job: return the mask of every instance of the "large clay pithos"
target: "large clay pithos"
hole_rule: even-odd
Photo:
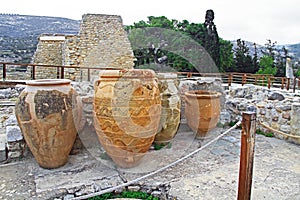
[[[159,88],[160,92],[162,109],[160,123],[159,127],[158,132],[155,137],[154,143],[166,145],[174,138],[177,132],[180,121],[180,111],[181,101],[179,93],[178,86],[179,82],[177,78],[177,74],[173,73],[158,73],[157,75],[159,84]]]
[[[125,168],[129,168],[138,165],[141,159],[149,149],[154,139],[159,125],[161,110],[161,106],[160,93],[154,71],[150,70],[133,69],[131,70],[104,70],[100,72],[99,79],[95,83],[94,110],[94,124],[100,142],[102,146],[107,153],[118,166]]]
[[[212,91],[198,90],[193,91],[189,91],[185,93],[185,104],[186,102],[185,114],[187,121],[187,123],[191,129],[195,132],[198,139],[204,139],[209,131],[210,132],[214,128],[215,128],[219,119],[220,113],[220,99],[221,93]]]
[[[75,125],[76,121],[80,119],[80,113],[77,104],[78,97],[76,91],[71,86],[69,80],[57,79],[42,80],[35,80],[27,82],[25,88],[21,93],[16,101],[15,112],[17,120],[26,142],[34,157],[40,166],[44,168],[56,168],[64,165],[68,161],[68,157],[74,143],[77,133]],[[75,112],[78,116],[74,116]]]

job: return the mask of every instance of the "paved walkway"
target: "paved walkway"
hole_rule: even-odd
[[[171,146],[162,149],[158,151],[152,150],[144,157],[141,164],[137,167],[129,169],[122,169],[115,167],[111,160],[100,149],[93,132],[86,130],[80,137],[86,149],[75,155],[71,155],[67,164],[61,168],[50,170],[40,168],[29,153],[23,160],[0,165],[0,199],[71,199],[75,196],[79,196],[113,187],[135,179],[160,168],[191,152],[212,139],[225,130],[220,128],[215,129],[208,139],[204,141],[194,140],[194,136],[187,126],[182,125]],[[238,183],[240,144],[240,129],[232,131],[221,139],[184,161],[175,166],[128,187],[132,190],[144,189],[158,195],[173,197],[179,200],[212,199],[236,199],[237,195]],[[274,138],[257,135],[256,140],[252,192],[252,199],[288,199],[293,200],[300,199],[300,146]]]

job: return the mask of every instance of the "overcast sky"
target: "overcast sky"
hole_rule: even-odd
[[[91,13],[92,14],[106,14],[121,15],[124,25],[129,25],[141,20],[147,20],[147,16],[165,16],[170,19],[174,19],[181,20],[185,19],[191,22],[203,24],[206,10],[211,9],[215,12],[215,22],[220,37],[227,40],[233,40],[240,39],[255,42],[263,45],[269,39],[280,44],[289,44],[300,43],[300,4],[299,0],[208,0],[185,0],[181,1],[177,0],[149,0],[145,1],[141,0],[72,0],[0,0],[1,4],[0,9],[0,13],[5,13],[46,16],[64,17],[72,19],[80,20],[83,14]]]

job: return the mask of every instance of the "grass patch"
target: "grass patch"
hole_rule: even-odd
[[[172,143],[171,142],[167,144],[154,144],[154,150],[159,150],[165,147],[167,148],[171,148],[172,147]]]
[[[104,194],[94,197],[87,199],[90,200],[102,200],[118,198],[132,198],[136,199],[153,200],[158,200],[160,199],[144,192],[138,191],[124,191],[118,194],[112,193],[108,193]]]
[[[236,126],[236,124],[238,121],[233,122],[235,121],[231,121],[228,126],[233,127],[235,124]],[[241,124],[236,128],[241,129],[242,129],[242,124]]]
[[[265,135],[263,136],[270,137],[274,137],[274,134],[271,132],[265,132],[259,129],[257,129],[256,132],[256,134]]]

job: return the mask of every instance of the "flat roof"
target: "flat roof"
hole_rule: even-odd
[[[65,36],[41,36],[40,35],[39,40],[47,40],[60,41],[64,41],[65,40]]]

